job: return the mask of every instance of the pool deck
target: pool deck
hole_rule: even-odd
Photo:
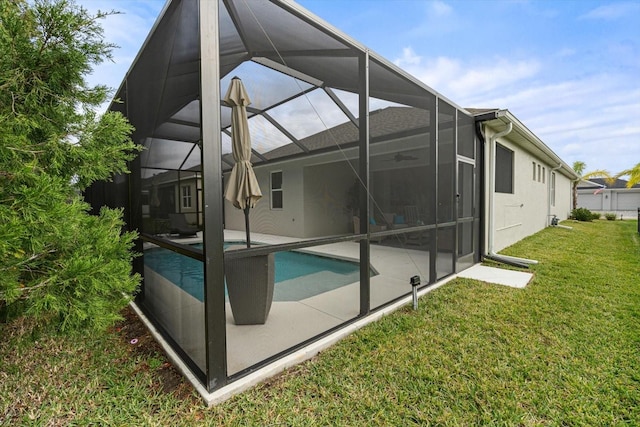
[[[263,325],[235,325],[229,303],[225,308],[227,321],[226,336],[228,374],[232,375],[284,350],[301,343],[357,317],[359,313],[359,283],[357,282],[303,300],[282,302],[274,301],[267,322]],[[429,278],[429,252],[407,248],[400,248],[375,244],[370,247],[371,265],[379,274],[371,278],[371,307],[376,308],[404,296],[400,301],[354,323],[361,326],[367,323],[370,317],[376,318],[409,302],[411,289],[409,278],[417,274],[424,278]],[[204,304],[181,294],[185,292],[168,282],[164,284],[156,276],[154,283],[161,283],[148,302],[162,312],[166,320],[165,328],[188,352],[197,364],[204,368],[205,363],[204,344]],[[522,287],[531,279],[529,273],[522,273],[481,266],[476,266],[462,272],[459,276],[483,281]],[[275,369],[281,370],[311,356],[332,343],[346,336],[344,331],[351,331],[353,324],[294,353],[293,363],[290,355],[276,363],[279,368],[270,365],[257,370],[267,376]],[[358,261],[359,257],[359,244],[354,241],[304,248],[305,252]],[[214,393],[207,393],[185,367],[185,375],[193,380],[195,386],[209,404],[223,400],[242,390],[243,384],[260,381],[253,373]],[[252,242],[271,244],[297,242],[301,240],[280,236],[252,233]],[[244,231],[225,230],[225,241],[239,241],[245,238]],[[420,292],[425,293],[458,276],[450,275],[446,279]],[[196,237],[188,239],[179,239],[180,243],[188,244],[202,242],[201,238]],[[450,255],[440,254],[439,262],[450,265]],[[170,355],[170,347],[163,345]]]
[[[264,325],[239,326],[234,323],[230,307],[226,309],[227,325],[228,372],[233,374],[292,346],[311,338],[358,316],[359,312],[359,281],[337,289],[295,302],[273,302],[269,318]],[[409,278],[415,273],[428,278],[428,259],[425,252],[375,245],[371,245],[371,265],[379,274],[371,278],[371,307],[377,307],[410,292]],[[344,242],[327,245],[305,248],[305,252],[338,258],[359,261],[359,244],[355,242]],[[279,236],[274,236],[252,233],[252,241],[270,244],[300,241]],[[244,232],[225,230],[225,240],[243,240]]]

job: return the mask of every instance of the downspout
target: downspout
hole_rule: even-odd
[[[488,245],[488,251],[486,258],[496,261],[515,266],[527,268],[529,264],[537,264],[539,261],[529,259],[504,255],[495,253],[493,248],[495,228],[494,224],[495,202],[495,183],[496,161],[495,155],[496,151],[496,141],[500,138],[510,133],[513,128],[513,123],[509,121],[505,130],[491,136],[489,140],[489,180],[489,222]]]

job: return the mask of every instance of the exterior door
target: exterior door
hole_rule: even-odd
[[[458,232],[457,253],[456,272],[466,269],[475,263],[477,259],[478,228],[476,224],[478,198],[475,192],[477,179],[475,161],[458,155],[458,167],[457,212]]]

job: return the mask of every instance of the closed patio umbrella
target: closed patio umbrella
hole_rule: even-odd
[[[232,108],[231,125],[232,152],[235,163],[231,172],[225,194],[225,198],[231,202],[235,207],[244,211],[246,232],[247,247],[250,247],[249,211],[262,196],[260,188],[251,163],[251,142],[247,118],[246,108],[251,102],[242,81],[238,78],[234,77],[223,100],[226,104]]]

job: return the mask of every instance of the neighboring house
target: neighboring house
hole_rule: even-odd
[[[636,218],[638,210],[640,207],[640,184],[637,184],[630,188],[627,188],[627,181],[621,179],[617,179],[612,184],[603,178],[594,178],[587,181],[582,181],[578,187],[578,207],[583,207],[595,212],[602,213],[615,213],[618,217],[627,218]]]
[[[145,277],[135,302],[168,341],[189,374],[211,393],[299,350],[309,357],[305,347],[370,316],[411,294],[409,278],[422,276],[421,286],[432,285],[479,262],[483,256],[499,257],[497,251],[549,225],[554,214],[563,220],[570,211],[571,181],[579,177],[508,110],[463,108],[293,2],[281,0],[169,0],[122,84],[110,109],[124,113],[135,128],[132,139],[146,147],[131,165],[131,174],[117,176],[112,183],[96,183],[85,195],[96,211],[102,205],[123,207],[128,227],[141,231],[134,268]],[[265,325],[235,325],[226,292],[225,262],[237,260],[256,261],[270,255],[293,251],[315,254],[313,270],[284,267],[287,293],[269,305],[274,314]],[[230,142],[231,112],[221,101],[233,75],[243,79],[252,102],[247,109],[252,145],[252,162],[264,196],[250,212],[251,231],[264,239],[250,249],[225,250],[225,241],[244,239],[245,216],[223,199],[224,182],[234,164]],[[190,222],[204,225],[196,238],[186,241],[166,233],[167,219],[171,213],[185,213]],[[245,272],[264,271],[272,264],[261,261],[261,269],[245,268]],[[341,265],[330,271],[327,258]],[[343,272],[347,261],[355,276]],[[346,275],[347,281],[338,285],[334,281]]]
[[[142,212],[144,218],[166,220],[171,213],[183,213],[188,223],[199,226],[203,223],[202,213],[203,209],[202,198],[202,181],[200,172],[192,171],[168,171],[141,181],[144,189],[143,193]]]

